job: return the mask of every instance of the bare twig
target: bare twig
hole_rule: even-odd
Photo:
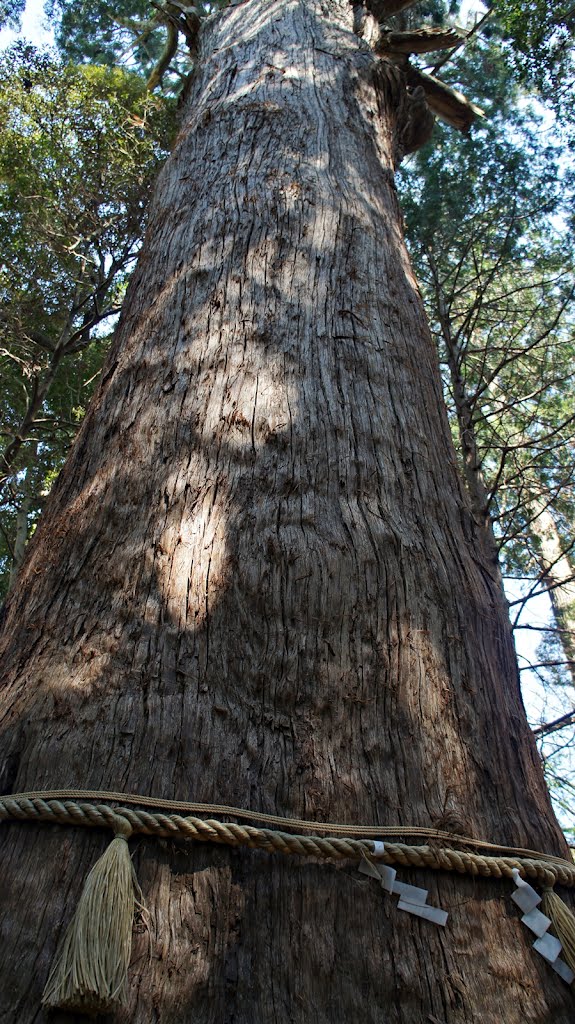
[[[572,710],[551,722],[545,723],[533,729],[532,731],[534,735],[539,738],[575,724],[575,710]]]

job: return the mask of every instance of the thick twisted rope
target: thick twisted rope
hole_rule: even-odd
[[[575,888],[575,865],[563,859],[520,848],[507,848],[431,829],[396,826],[350,826],[313,823],[250,812],[242,809],[215,805],[192,804],[114,793],[62,790],[42,793],[17,794],[0,797],[0,819],[32,820],[92,827],[108,827],[121,835],[127,828],[136,833],[263,849],[271,853],[293,854],[337,861],[374,857],[374,842],[366,837],[409,834],[447,840],[453,843],[501,851],[498,855],[424,845],[411,845],[386,841],[383,855],[377,858],[383,863],[456,872],[473,876],[512,878],[514,868],[523,876],[551,887],[555,882]],[[333,833],[329,835],[305,835],[211,819],[145,810],[130,803],[221,814],[270,821],[289,827]],[[113,807],[106,803],[92,803],[99,798],[122,805]]]
[[[65,790],[31,791],[0,797],[0,821],[3,800],[22,801],[26,799],[89,801],[103,800],[107,802],[127,803],[143,807],[156,807],[163,810],[185,811],[191,814],[215,814],[279,825],[286,831],[305,831],[336,836],[349,836],[354,838],[408,835],[416,837],[455,841],[460,845],[531,858],[549,860],[564,865],[569,861],[526,848],[503,846],[463,835],[442,831],[431,827],[394,825],[390,826],[373,825],[363,826],[316,822],[284,817],[227,805],[169,800],[143,795],[128,794],[121,792],[66,789]]]

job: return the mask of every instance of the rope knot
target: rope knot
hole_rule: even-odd
[[[546,890],[553,890],[555,884],[557,880],[556,873],[551,870],[545,870],[543,876],[542,887]]]
[[[114,814],[112,822],[115,838],[121,838],[127,841],[133,833],[133,828],[129,821],[121,815]]]

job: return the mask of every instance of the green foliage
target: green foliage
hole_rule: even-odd
[[[173,114],[163,101],[150,97],[140,76],[115,68],[69,65],[26,46],[15,46],[0,57],[0,341],[2,422],[1,426],[0,483],[2,487],[0,561],[5,585],[15,541],[16,522],[24,501],[29,505],[29,523],[33,525],[54,467],[59,465],[82,416],[105,352],[107,332],[102,327],[117,311],[140,244],[147,199],[171,135]]]
[[[152,3],[148,0],[122,0],[112,5],[102,0],[46,0],[46,11],[55,26],[57,43],[60,52],[68,59],[77,63],[88,62],[113,66],[129,66],[148,79],[160,60],[167,43],[169,25],[181,16],[181,5],[172,4],[167,0],[163,3]],[[167,88],[176,91],[190,70],[190,57],[184,39],[180,36],[180,44],[171,60],[166,82]],[[200,18],[226,5],[227,0],[214,0],[210,3],[197,2],[192,6]]]
[[[568,0],[557,3],[550,3],[545,0],[494,0],[492,6],[494,14],[506,37],[512,45],[512,56],[516,68],[525,82],[535,85],[549,101],[564,110],[566,105],[572,109],[573,57],[573,41],[575,29],[575,6]]]
[[[15,31],[19,29],[22,15],[26,5],[26,0],[0,0],[0,29],[9,28]]]
[[[418,0],[420,1],[386,21],[386,28],[395,29],[411,29],[418,28],[424,25],[438,27],[446,24],[457,13],[459,6],[458,0]]]
[[[505,58],[505,52],[494,42],[477,41],[451,71],[452,80],[486,108],[488,116],[467,138],[439,129],[433,143],[419,153],[402,183],[403,203],[413,258],[426,299],[445,372],[446,398],[453,420],[464,472],[479,515],[490,513],[501,546],[505,569],[514,576],[534,572],[536,551],[528,536],[533,501],[543,494],[552,496],[556,513],[573,524],[575,512],[570,446],[575,435],[573,385],[575,366],[575,328],[571,314],[573,247],[566,226],[567,181],[559,148],[540,144],[545,135],[542,114],[527,103]]]
[[[474,126],[469,139],[438,126],[432,142],[415,156],[400,181],[409,242],[442,363],[445,397],[462,471],[477,521],[494,532],[504,573],[530,583],[526,592],[545,590],[537,523],[542,508],[550,507],[565,552],[575,533],[575,320],[573,316],[573,237],[569,229],[572,171],[551,128],[555,120],[540,104],[529,101],[524,90],[525,75],[517,73],[516,60],[494,26],[487,38],[478,38],[442,70],[442,77],[483,107],[488,117]],[[557,811],[564,826],[573,819],[573,728],[558,732],[543,741],[545,768]],[[564,615],[536,656],[537,675],[546,694],[563,693],[571,677],[565,663],[571,654],[569,622]],[[555,698],[545,701],[540,713],[554,719]]]
[[[96,340],[80,351],[68,355],[63,361],[48,393],[42,402],[26,443],[19,448],[16,459],[0,498],[0,601],[8,589],[12,569],[21,559],[24,550],[17,551],[19,523],[23,523],[23,544],[34,533],[46,498],[61,468],[97,382],[108,341],[107,335]],[[3,352],[0,356],[0,367],[2,382],[0,391],[4,414],[2,428],[10,432],[10,421],[14,422],[24,413],[32,376],[49,370],[48,362],[22,365],[16,368]]]
[[[121,64],[128,54],[132,54],[138,68],[147,76],[158,59],[163,46],[163,30],[157,12],[147,0],[122,0],[112,5],[102,0],[53,0],[45,5],[47,12],[57,26],[57,42],[60,52],[70,60],[79,63],[88,62],[113,66]]]

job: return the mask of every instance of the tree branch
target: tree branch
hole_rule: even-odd
[[[407,82],[412,88],[423,87],[429,107],[438,117],[453,127],[463,132],[467,132],[478,117],[484,118],[484,113],[480,108],[464,97],[461,93],[439,81],[439,80],[408,65],[405,71]]]
[[[554,721],[540,725],[532,730],[534,736],[540,738],[562,729],[568,726],[575,724],[575,709],[554,720]]]
[[[453,29],[422,28],[412,31],[382,32],[376,46],[374,48],[377,53],[421,53],[434,52],[444,49],[452,49],[461,44],[462,39],[461,32]]]
[[[519,672],[530,671],[541,668],[556,667],[575,666],[575,662],[571,659],[565,660],[551,661],[544,661],[537,663],[529,664],[525,666],[519,667]]]
[[[455,51],[463,46],[476,34],[493,12],[491,9],[486,12],[460,40],[453,50],[436,63],[431,72],[434,76],[447,63],[451,60]]]

